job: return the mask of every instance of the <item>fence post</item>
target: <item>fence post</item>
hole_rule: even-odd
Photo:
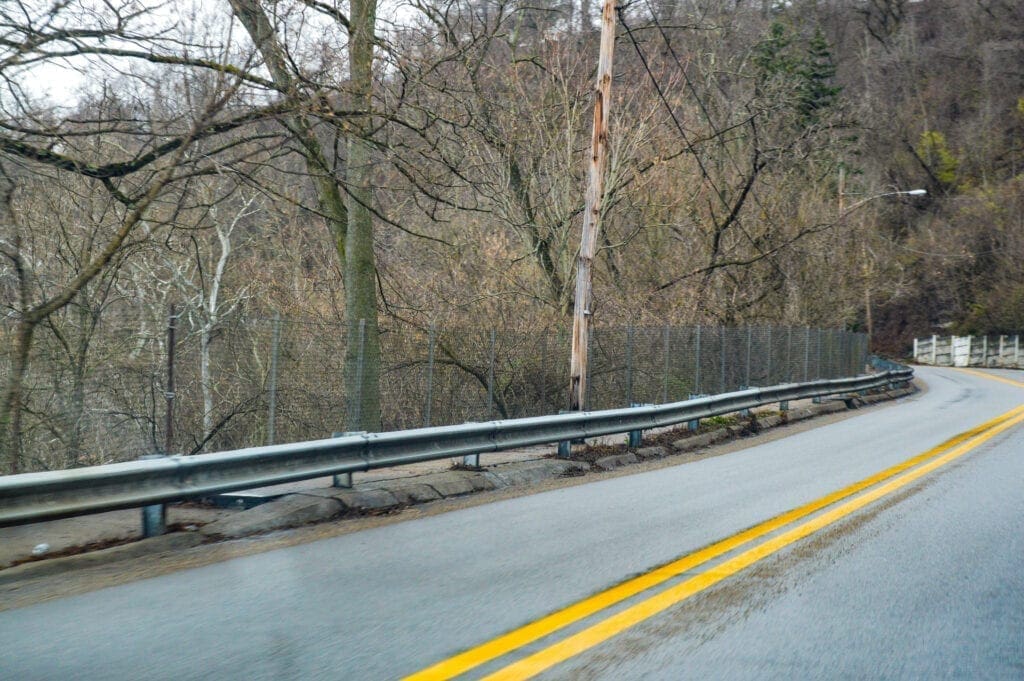
[[[627,328],[626,347],[625,351],[626,357],[626,406],[633,406],[633,360],[634,338],[634,327],[628,324]]]
[[[822,377],[822,330],[818,328],[816,335],[816,380],[820,380]]]
[[[273,320],[271,344],[270,370],[268,391],[267,440],[267,445],[274,445],[276,435],[276,400],[281,324],[281,317],[279,312],[275,312]]]
[[[579,406],[583,410],[588,410],[592,408],[593,372],[594,358],[593,354],[594,344],[594,329],[592,325],[588,327],[588,348],[590,349],[591,355],[586,368],[587,374],[586,393],[584,397],[584,403]]]
[[[545,328],[545,332],[542,337],[540,367],[539,375],[540,377],[540,402],[538,405],[541,414],[552,413],[546,406],[546,401],[548,392],[546,377],[547,379],[546,369],[548,361],[548,356],[549,338]]]
[[[431,423],[432,395],[433,387],[434,360],[436,337],[436,328],[433,322],[429,325],[428,334],[428,352],[427,371],[426,392],[424,408],[424,427],[429,427]]]
[[[489,364],[488,377],[488,419],[492,419],[494,411],[494,392],[495,370],[495,359],[496,331],[492,328],[490,335]]]
[[[1019,342],[1020,338],[1018,333],[1014,338],[1014,366],[1020,369],[1020,346]]]
[[[931,364],[936,366],[937,360],[937,335],[932,335],[931,358]],[[952,349],[952,343],[951,346]]]
[[[786,372],[784,380],[788,383],[791,383],[793,379],[792,356],[792,326],[787,326],[786,357]]]
[[[724,394],[726,391],[726,330],[724,326],[719,326],[720,344],[720,394]]]
[[[352,416],[352,422],[347,429],[350,431],[360,431],[362,428],[362,392],[364,371],[365,327],[366,319],[360,319],[359,324],[359,331],[357,351],[356,381],[356,394],[354,397],[353,404],[355,412]]]
[[[773,341],[773,328],[770,324],[767,328],[766,359],[766,374],[765,381],[766,385],[774,385],[772,380],[773,356],[773,349],[772,345]]]
[[[809,367],[810,345],[810,330],[809,326],[805,326],[805,342],[804,365],[804,382],[808,382],[809,378]]]
[[[752,342],[752,328],[749,324],[746,325],[747,335],[746,351],[745,374],[744,387],[748,387],[752,384],[750,383],[751,373],[751,364]]]
[[[663,381],[662,404],[668,403],[668,390],[670,363],[670,327],[666,324],[663,330]]]
[[[696,394],[701,394],[701,325],[697,324],[695,331],[695,353],[696,357],[695,364],[695,369],[694,390]]]
[[[170,304],[167,332],[167,382],[165,394],[166,403],[165,420],[165,432],[164,453],[170,453],[172,449],[173,437],[173,415],[175,395],[175,378],[174,373],[176,334],[176,327],[177,317],[174,304]]]

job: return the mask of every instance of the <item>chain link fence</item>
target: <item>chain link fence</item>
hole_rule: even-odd
[[[111,318],[71,321],[38,333],[25,379],[20,446],[25,470],[57,469],[132,459],[161,450],[188,454],[329,437],[334,432],[361,429],[346,412],[343,376],[346,342],[345,325],[333,322],[240,317],[212,328],[184,316],[178,318],[173,353],[168,352],[167,322]],[[676,401],[748,387],[855,375],[865,371],[867,337],[859,333],[791,327],[755,326],[735,328],[666,326],[662,327],[608,327],[592,329],[586,407],[591,410]],[[474,328],[414,328],[391,323],[381,325],[381,406],[385,431],[557,413],[568,404],[570,328],[536,328],[526,333]],[[10,326],[0,326],[0,379],[5,385],[10,375]],[[173,383],[168,374],[173,357]]]

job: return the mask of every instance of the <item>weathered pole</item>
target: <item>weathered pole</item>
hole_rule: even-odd
[[[865,325],[869,343],[873,333],[872,293],[871,289],[869,255],[866,235],[860,233],[861,255],[861,269],[864,289]],[[841,165],[839,169],[838,190],[838,209],[837,220],[842,220],[844,216],[845,206],[845,167]]]
[[[578,411],[584,409],[588,368],[588,345],[592,298],[592,267],[600,225],[604,179],[608,147],[608,129],[612,72],[612,62],[615,34],[615,0],[603,0],[602,25],[599,59],[594,95],[593,129],[588,169],[589,182],[586,194],[580,250],[578,255],[571,352],[569,411]]]
[[[175,353],[177,317],[175,305],[171,304],[168,318],[166,355],[167,363],[167,383],[165,393],[166,404],[165,417],[165,431],[164,454],[170,454],[172,449],[174,436],[173,431],[173,417],[175,394]]]

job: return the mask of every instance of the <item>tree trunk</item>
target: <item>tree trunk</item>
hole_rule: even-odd
[[[346,176],[349,195],[348,221],[344,253],[344,273],[347,331],[345,383],[347,400],[348,430],[381,430],[379,378],[380,370],[380,346],[377,316],[376,275],[372,207],[373,150],[367,139],[371,132],[373,123],[372,116],[367,115],[351,121],[355,133],[348,138]],[[376,0],[352,0],[349,37],[350,83],[353,110],[368,112],[372,110],[373,50],[376,9]],[[352,423],[353,415],[358,415],[358,423]]]
[[[17,325],[11,359],[10,374],[0,407],[0,454],[6,458],[8,474],[18,474],[22,468],[21,453],[21,426],[24,379],[29,363],[29,353],[36,324],[32,319],[22,319]]]
[[[210,357],[211,329],[212,325],[208,322],[204,322],[200,332],[200,383],[203,404],[202,425],[202,441],[205,442],[210,436],[213,426],[213,402]]]
[[[83,456],[83,437],[85,410],[85,399],[88,356],[96,320],[92,312],[83,305],[78,308],[79,318],[79,333],[73,357],[72,384],[66,418],[67,442],[64,468],[71,468],[81,464]]]
[[[376,300],[376,277],[372,213],[372,148],[366,139],[372,131],[372,78],[376,0],[352,0],[348,26],[352,108],[368,112],[366,116],[352,118],[350,128],[345,131],[347,154],[345,177],[348,201],[343,199],[329,162],[308,120],[299,113],[285,118],[284,123],[299,144],[316,188],[320,207],[328,222],[341,264],[345,289],[348,337],[346,351],[345,384],[349,417],[346,427],[351,430],[380,430],[380,349]],[[243,24],[263,57],[275,83],[285,91],[296,90],[296,78],[288,69],[288,61],[268,18],[257,0],[229,0],[235,15]],[[359,365],[359,321],[364,320],[362,369]],[[354,413],[359,413],[359,424],[350,422]],[[358,394],[360,405],[355,411],[353,402]]]

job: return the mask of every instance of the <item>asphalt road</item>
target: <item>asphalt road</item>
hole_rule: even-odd
[[[406,676],[722,539],[891,467],[1024,403],[1024,387],[960,370],[919,369],[930,389],[894,405],[867,409],[850,418],[744,450],[671,468],[618,477],[395,524],[0,613],[0,679],[390,679]],[[959,458],[733,574],[543,671],[544,678],[1024,678],[1024,428],[1021,424],[989,437]],[[478,678],[553,647],[574,633],[584,638],[615,616],[702,572],[704,565],[571,624],[558,632],[470,669],[465,678]],[[731,559],[761,538],[707,564],[723,574]],[[1024,379],[1018,372],[989,372],[1018,382]]]

